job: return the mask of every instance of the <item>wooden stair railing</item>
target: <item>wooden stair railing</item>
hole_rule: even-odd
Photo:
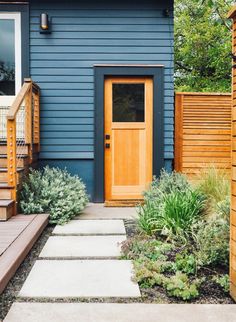
[[[40,96],[39,98],[40,91],[39,87],[29,79],[25,79],[22,87],[15,99],[7,114],[7,182],[8,186],[11,190],[11,198],[15,203],[14,215],[17,211],[17,187],[19,183],[18,176],[18,170],[24,168],[24,159],[28,157],[27,166],[33,163],[34,159],[34,153],[39,152],[40,146]]]

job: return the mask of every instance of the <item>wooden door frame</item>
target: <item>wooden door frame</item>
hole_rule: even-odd
[[[153,81],[153,175],[159,176],[161,170],[164,166],[164,82],[164,65],[94,65],[95,89],[95,122],[94,126],[95,140],[95,155],[94,178],[94,202],[104,202],[104,81],[106,77],[114,77],[118,76],[127,77],[152,77]]]

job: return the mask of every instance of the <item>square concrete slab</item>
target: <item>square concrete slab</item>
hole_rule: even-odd
[[[20,297],[41,298],[59,298],[100,297],[140,297],[140,293],[138,285],[132,281],[133,269],[132,261],[114,260],[42,260],[40,261],[36,261],[19,294]]]
[[[78,321],[85,322],[200,322],[231,322],[235,321],[236,311],[236,306],[234,305],[192,304],[141,304],[143,303],[129,304],[99,303],[14,303],[11,308],[4,322],[60,322],[64,321],[69,322],[74,322]]]
[[[78,219],[85,219],[89,220],[90,219],[136,219],[137,217],[136,207],[104,207],[104,204],[96,204],[90,203],[82,212],[77,218]]]
[[[126,234],[124,224],[122,220],[73,220],[63,226],[57,225],[53,231],[53,234],[58,235],[113,235]]]
[[[65,258],[82,257],[117,257],[121,255],[121,243],[127,239],[123,234],[122,236],[54,236],[49,238],[39,256],[45,258],[56,258],[61,257]]]

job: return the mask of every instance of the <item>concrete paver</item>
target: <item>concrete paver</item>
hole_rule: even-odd
[[[40,260],[35,263],[22,288],[19,294],[20,297],[37,298],[59,298],[100,297],[140,297],[140,293],[138,285],[132,281],[133,269],[132,261],[120,260]]]
[[[72,235],[70,234],[77,235],[101,235],[126,234],[124,224],[122,220],[73,220],[63,226],[57,225],[53,231],[53,234],[60,235]]]
[[[123,234],[122,236],[53,236],[49,238],[39,256],[45,258],[57,258],[61,257],[65,258],[92,257],[119,257],[121,254],[121,243],[127,239]]]
[[[75,322],[79,321],[84,322],[166,322],[234,322],[236,315],[236,305],[228,305],[180,304],[141,304],[143,303],[129,304],[99,303],[14,303],[4,322]]]
[[[104,204],[97,204],[90,203],[77,218],[78,219],[88,219],[86,220],[93,219],[136,219],[137,217],[137,212],[135,207],[104,207]]]

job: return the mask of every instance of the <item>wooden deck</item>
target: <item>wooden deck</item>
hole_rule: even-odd
[[[5,222],[0,222],[0,295],[4,289],[11,278],[15,273],[17,269],[20,265],[48,223],[48,215],[42,214],[38,215],[18,215],[13,217]]]

